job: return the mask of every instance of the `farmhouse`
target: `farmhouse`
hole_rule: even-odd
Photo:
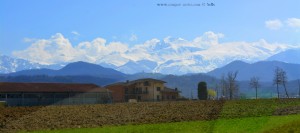
[[[93,84],[76,84],[54,83],[16,83],[0,82],[0,101],[6,101],[8,106],[25,106],[48,105],[63,105],[84,104],[111,103],[111,92],[105,89]]]
[[[169,88],[164,85],[165,81],[154,79],[148,78],[144,78],[146,79],[140,79],[132,81],[122,82],[117,83],[106,86],[106,88],[112,92],[113,102],[127,102],[132,99],[136,100],[137,101],[167,101],[178,100],[180,91],[176,90],[178,89],[173,89]]]

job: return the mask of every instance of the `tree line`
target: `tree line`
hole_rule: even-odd
[[[219,83],[216,83],[215,89],[207,89],[207,83],[203,81],[199,82],[198,85],[198,99],[203,100],[210,99],[214,99],[217,95],[216,99],[220,95],[219,99],[230,99],[228,100],[234,99],[238,99],[242,97],[242,96],[239,92],[239,86],[237,82],[238,71],[233,71],[235,72],[229,72],[225,75],[226,74],[222,74]],[[282,86],[284,89],[284,97],[286,98],[290,98],[287,87],[288,79],[286,71],[279,67],[276,67],[274,71],[273,85],[275,85],[276,86],[277,98],[281,98],[280,93],[279,87]],[[255,89],[255,97],[256,99],[260,98],[258,93],[261,86],[260,82],[260,78],[256,76],[254,76],[249,79],[249,87]],[[297,80],[298,84],[298,96],[300,99],[300,80]]]

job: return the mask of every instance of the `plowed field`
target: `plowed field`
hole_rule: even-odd
[[[300,113],[298,110],[300,105],[300,99],[285,99],[281,100],[273,99],[263,99],[259,100],[243,100],[221,101],[187,101],[165,102],[126,103],[112,104],[84,105],[55,106],[33,107],[10,107],[0,108],[0,132],[8,132],[27,131],[51,129],[73,128],[96,127],[100,127],[106,125],[119,125],[132,124],[155,123],[164,123],[184,121],[207,120],[212,120],[220,118],[226,119],[248,117],[254,117],[291,114],[295,114]]]

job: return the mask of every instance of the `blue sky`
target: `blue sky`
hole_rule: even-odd
[[[300,0],[284,0],[280,1],[268,0],[254,0],[250,1],[232,0],[164,0],[87,0],[20,0],[0,0],[0,54],[11,55],[13,51],[17,51],[25,49],[29,47],[32,43],[25,42],[26,38],[33,39],[47,39],[59,32],[71,41],[72,45],[76,45],[81,42],[90,41],[98,37],[105,38],[107,42],[118,41],[128,44],[130,46],[142,43],[153,38],[163,39],[168,36],[179,37],[189,40],[191,40],[207,31],[212,31],[216,33],[221,33],[225,35],[220,41],[224,42],[243,41],[250,42],[264,39],[269,42],[276,42],[292,44],[300,44],[300,38],[299,25],[289,26],[287,21],[292,18],[300,18]],[[193,4],[204,3],[213,3],[216,5],[212,7],[189,6],[187,7],[158,6],[157,4],[186,4],[189,3]],[[269,23],[275,27],[271,28],[266,26],[266,21],[273,21]],[[273,20],[279,20],[280,24],[276,24]]]

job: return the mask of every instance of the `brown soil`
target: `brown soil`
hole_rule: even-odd
[[[0,132],[16,132],[22,130],[28,131],[49,129],[72,128],[95,127],[106,125],[118,125],[131,124],[154,123],[186,121],[197,120],[212,120],[218,118],[223,106],[224,101],[182,101],[178,102],[166,102],[144,103],[123,103],[119,104],[85,105],[56,106],[34,107],[11,107],[1,108],[0,115]]]
[[[291,106],[293,107],[280,108],[276,110],[273,114],[276,115],[285,115],[296,114],[300,114],[300,106]]]

